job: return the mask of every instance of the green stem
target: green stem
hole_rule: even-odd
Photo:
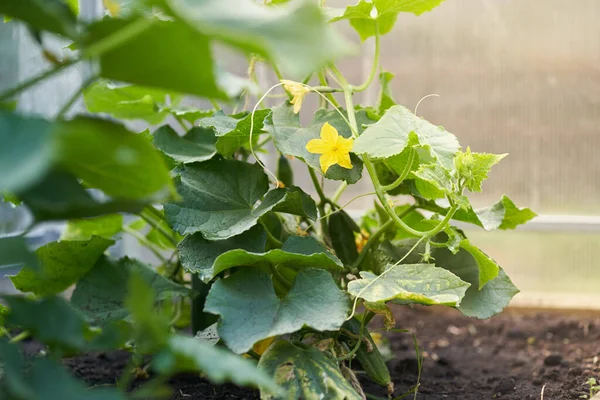
[[[77,63],[80,60],[71,60],[64,63],[42,73],[34,77],[19,84],[13,88],[5,92],[0,95],[0,102],[4,101],[25,90],[33,86],[41,81],[46,79],[58,73],[64,69]]]
[[[145,210],[141,210],[143,211],[139,214],[141,218],[145,220],[148,224],[154,228],[173,244],[174,247],[177,247],[178,243],[176,239],[171,235],[171,233],[164,229],[164,227],[159,223],[164,220],[157,221],[151,216],[149,211]]]
[[[271,265],[270,269],[273,275],[276,279],[285,289],[289,291],[292,287],[292,283],[290,282],[278,271],[276,266]]]
[[[263,226],[265,233],[266,231],[267,238],[271,245],[277,248],[281,248],[284,244],[271,233],[266,225],[263,221],[259,219],[259,223]]]
[[[83,82],[81,86],[77,90],[58,112],[55,118],[57,120],[62,119],[77,100],[84,90],[94,82],[97,78],[97,76],[91,76]]]
[[[124,225],[123,230],[135,238],[143,245],[147,248],[162,262],[166,264],[167,260],[153,245],[147,238],[137,231],[133,229],[126,225]]]
[[[308,165],[308,170],[312,181],[315,188],[319,197],[320,201],[321,204],[325,204],[327,201],[327,199],[319,182],[315,172],[314,169],[309,166]]]
[[[24,331],[10,339],[9,343],[17,343],[23,340],[28,338],[30,336],[30,332],[26,331]]]
[[[380,56],[380,36],[378,30],[378,25],[376,20],[375,25],[376,30],[375,39],[375,50],[374,59],[370,74],[365,82],[361,85],[352,87],[354,92],[361,92],[367,89],[375,78],[379,66]]]
[[[348,187],[348,183],[344,181],[338,187],[331,199],[331,202],[336,203],[338,202],[340,198],[343,193],[347,188]]]
[[[401,175],[391,184],[383,186],[383,190],[387,192],[391,191],[397,187],[406,179],[410,172],[414,159],[416,151],[412,148],[410,148],[410,153],[408,161]]]
[[[394,220],[390,219],[390,220],[383,224],[368,240],[364,247],[359,256],[353,265],[354,268],[358,268],[362,263],[367,255],[368,251],[378,242],[380,238],[391,226],[395,224]],[[402,212],[398,217],[401,218],[413,211],[417,207],[413,205]]]
[[[222,108],[218,103],[217,101],[213,99],[209,99],[210,102],[215,109],[218,110],[222,109]]]
[[[256,149],[257,150],[261,148],[266,144],[272,139],[270,135],[268,137],[259,143],[257,144]]]
[[[325,87],[329,86],[323,70],[320,70],[318,74],[319,80],[321,85]],[[337,108],[340,108],[340,105],[335,98],[331,93],[326,93],[325,95],[328,100]]]

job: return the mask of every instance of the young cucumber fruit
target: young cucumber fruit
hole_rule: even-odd
[[[363,327],[362,342],[355,355],[365,372],[373,381],[382,386],[387,387],[390,394],[394,391],[389,371],[385,362],[373,339],[367,329]],[[358,319],[354,318],[344,323],[342,327],[354,335],[354,338],[350,338],[342,333],[343,338],[352,343],[347,343],[351,349],[360,333],[361,323]],[[365,343],[366,339],[370,344]]]

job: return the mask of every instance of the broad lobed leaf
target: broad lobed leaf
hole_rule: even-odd
[[[229,348],[236,353],[245,353],[257,342],[270,337],[294,332],[306,325],[320,331],[337,330],[344,322],[349,311],[350,302],[346,294],[338,288],[332,277],[327,271],[315,269],[304,269],[299,272],[289,293],[280,299],[275,293],[271,280],[267,274],[254,269],[246,268],[225,279],[217,281],[212,287],[206,300],[205,311],[214,314],[220,315],[218,330],[220,336]]]

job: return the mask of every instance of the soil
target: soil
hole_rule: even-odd
[[[422,372],[418,400],[479,400],[486,399],[519,400],[535,399],[556,400],[579,399],[590,392],[585,382],[591,377],[600,378],[600,312],[550,311],[511,309],[489,320],[481,321],[463,317],[455,310],[421,307],[402,307],[396,312],[397,327],[410,329],[417,334],[418,341],[425,358]],[[170,381],[174,400],[256,400],[260,398],[256,391],[239,388],[231,385],[215,386],[193,375],[182,375]],[[64,361],[73,372],[91,385],[113,384],[125,367],[128,358],[125,352],[90,354]],[[389,340],[394,359],[388,363],[396,388],[395,397],[407,391],[417,382],[417,364],[411,335],[402,333],[383,333]],[[366,393],[385,398],[386,391],[368,380],[363,374],[358,374]]]

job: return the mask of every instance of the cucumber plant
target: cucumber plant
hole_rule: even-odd
[[[168,377],[180,372],[198,372],[217,383],[228,381],[260,388],[262,399],[365,399],[353,369],[356,359],[370,378],[395,394],[389,371],[368,329],[373,317],[381,315],[390,331],[396,325],[390,307],[412,304],[451,306],[469,317],[487,318],[501,311],[518,291],[498,264],[472,243],[454,222],[473,224],[486,230],[513,229],[536,215],[531,210],[517,207],[506,195],[488,208],[473,209],[467,194],[480,191],[491,168],[505,156],[462,149],[455,135],[395,103],[389,83],[393,77],[380,66],[380,37],[391,31],[399,13],[424,14],[444,0],[362,0],[343,9],[328,8],[324,1],[180,0],[104,0],[108,15],[90,23],[77,18],[78,3],[72,0],[7,0],[0,2],[0,13],[13,23],[25,24],[52,67],[0,95],[0,190],[5,200],[30,213],[33,221],[26,232],[0,238],[0,265],[22,264],[23,268],[11,278],[15,287],[28,296],[3,296],[0,308],[0,394],[9,399],[46,399],[48,380],[72,397],[113,399],[155,397]],[[91,65],[92,74],[50,120],[18,112],[18,94],[82,62]],[[60,367],[58,359],[83,352],[127,348],[132,360],[116,386],[89,390]],[[350,83],[334,62],[352,52],[353,46],[335,30],[347,19],[363,41],[375,41],[373,65],[365,83]],[[346,189],[362,179],[372,181],[375,208],[356,222],[339,200]],[[61,239],[32,250],[27,241],[28,230],[47,221],[67,221]],[[112,245],[126,234],[152,252],[159,264],[156,269],[133,257],[116,258]],[[224,45],[248,57],[248,77],[227,73],[215,48]],[[17,343],[31,337],[47,345],[47,357],[37,357],[26,371]],[[314,186],[315,199],[295,183],[291,159],[307,170]],[[380,94],[376,104],[356,105],[357,95],[378,83]],[[50,35],[73,43],[59,55],[47,46]],[[257,78],[257,66],[271,69],[278,79],[272,87]],[[128,385],[149,370],[154,374],[148,384],[131,393]],[[122,121],[144,120],[150,129],[136,133]],[[76,116],[71,107],[82,94],[88,113]],[[337,181],[340,187],[329,196],[323,188],[323,180]],[[209,109],[189,105],[192,97],[210,100]],[[275,172],[266,168],[264,159],[278,160]],[[196,338],[180,333],[190,323]],[[312,111],[309,100],[316,100],[320,108]],[[60,294],[72,287],[68,301]]]

